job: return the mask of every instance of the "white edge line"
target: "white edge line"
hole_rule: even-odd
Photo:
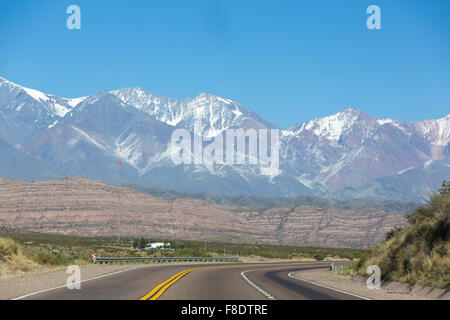
[[[334,288],[323,285],[307,280],[300,278],[297,277],[292,275],[292,272],[288,274],[289,277],[302,281],[315,285],[321,287],[332,290],[349,295],[360,298],[366,300],[372,300],[372,299],[358,295],[348,292]]]
[[[276,300],[273,296],[262,289],[251,281],[245,274],[247,272],[256,271],[261,269],[253,269],[251,270],[247,270],[240,273],[240,274],[244,279],[245,280],[259,292],[261,293],[267,298],[271,300]]]
[[[274,300],[276,300],[276,298],[259,287],[250,280],[249,279],[245,274],[246,272],[250,272],[264,270],[273,270],[288,269],[292,269],[293,266],[285,266],[286,267],[278,267],[264,268],[254,269],[248,270],[241,272],[241,276],[252,286],[258,291],[264,295],[269,299]],[[299,265],[294,265],[294,266],[298,266]],[[309,262],[311,261],[307,261],[305,262]],[[305,261],[300,261],[303,262]]]
[[[64,288],[69,286],[73,286],[85,282],[102,278],[106,277],[120,273],[127,271],[133,270],[138,268],[140,267],[132,267],[134,268],[130,268],[122,270],[121,270],[103,275],[98,276],[91,278],[68,284],[52,288],[42,290],[38,291],[28,294],[11,299],[9,300],[18,300],[26,298],[35,295],[58,289]]]

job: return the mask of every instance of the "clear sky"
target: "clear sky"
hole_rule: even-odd
[[[141,87],[152,92],[178,98],[193,97],[203,91],[235,100],[245,105],[276,125],[283,127],[337,112],[347,107],[360,109],[376,117],[390,117],[405,121],[443,117],[450,112],[450,0],[334,0],[297,0],[293,1],[273,0],[163,0],[69,0],[19,0],[0,2],[0,75],[14,82],[65,98],[90,95],[102,89],[108,90],[126,87]],[[81,30],[67,30],[66,25],[66,9],[71,3],[81,7]],[[373,3],[381,8],[381,30],[370,30],[366,27],[367,7]]]

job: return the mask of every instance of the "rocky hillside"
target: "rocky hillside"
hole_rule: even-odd
[[[216,204],[234,206],[259,207],[268,207],[299,206],[304,205],[325,208],[329,207],[338,209],[349,210],[356,210],[377,209],[388,212],[395,212],[403,214],[409,213],[418,207],[419,203],[397,200],[386,200],[382,201],[378,200],[362,199],[339,200],[327,198],[323,198],[307,195],[303,195],[292,197],[262,197],[254,195],[247,195],[225,196],[216,194],[187,192],[171,190],[160,188],[150,188],[132,184],[128,186],[136,190],[156,197],[160,197],[166,199],[189,198],[197,199]]]
[[[121,230],[123,235],[188,239],[211,239],[254,243],[307,244],[336,247],[370,247],[382,240],[385,233],[396,227],[404,225],[406,221],[404,217],[397,213],[371,209],[356,211],[308,206],[293,206],[266,208],[242,207],[212,204],[201,200],[182,198],[170,200],[156,197],[141,193],[131,188],[121,188]],[[82,178],[70,177],[70,178],[39,182],[29,182],[0,178],[0,227],[20,229],[40,232],[88,236],[105,235],[112,235],[116,234],[118,188],[101,182]]]
[[[394,280],[408,282],[412,284],[419,284],[450,289],[450,182],[445,182],[442,186],[430,199],[427,205],[420,207],[408,216],[409,225],[388,233],[384,242],[367,251],[359,263],[358,269],[363,274],[369,265],[378,265],[382,273],[382,279]]]

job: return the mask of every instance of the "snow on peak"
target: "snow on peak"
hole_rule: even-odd
[[[141,88],[125,88],[109,92],[114,95],[127,104],[131,105],[140,110],[147,111],[151,111],[151,109],[158,109],[159,105],[166,104],[164,103],[170,99],[162,95],[156,95],[149,92]]]
[[[20,86],[2,77],[0,77],[0,87],[6,87],[11,89],[12,88],[16,87],[20,87]]]
[[[399,123],[395,120],[390,118],[385,118],[387,119],[377,119],[377,123],[380,125],[389,124],[394,124]]]
[[[450,140],[450,114],[440,119],[434,120],[427,120],[420,122],[416,122],[412,124],[424,135],[424,137],[428,139],[433,145],[438,145],[445,146],[449,144]]]
[[[104,90],[101,90],[99,91],[93,95],[85,98],[82,100],[82,104],[84,105],[89,104],[94,104],[104,98],[108,98],[116,100],[120,103],[123,103],[122,100],[118,99],[118,97],[113,94],[109,92]]]
[[[322,118],[314,119],[304,123],[299,127],[293,129],[289,129],[284,132],[284,135],[296,135],[305,130],[312,131],[316,135],[320,137],[325,138],[332,141],[338,141],[342,133],[346,130],[351,127],[360,119],[361,111],[350,108],[347,108],[342,111],[333,115]]]
[[[28,88],[22,87],[23,90],[36,101],[44,104],[44,105],[50,112],[59,117],[63,117],[70,111],[72,106],[65,100],[52,95],[48,95],[36,90]]]
[[[32,98],[36,100],[36,98],[32,97],[33,93],[37,99],[37,101],[39,101],[38,97],[43,94],[35,90],[29,89],[25,88],[4,78],[0,77],[0,89],[4,90],[9,93],[15,98],[20,92],[24,92],[25,93]],[[29,90],[27,92],[25,89]],[[47,97],[43,97],[44,99]]]
[[[156,117],[159,120],[170,125],[175,126],[180,125],[189,129],[193,129],[195,120],[201,120],[203,132],[206,136],[213,136],[219,134],[224,130],[236,124],[237,118],[239,121],[246,116],[254,116],[247,109],[234,101],[207,93],[200,93],[194,99],[187,98],[183,100],[168,98],[166,96],[153,94],[141,88],[126,88],[110,92],[115,95],[125,103]]]
[[[177,99],[169,98],[163,95],[157,95],[140,88],[126,88],[113,91],[110,92],[126,104],[134,107],[150,115],[155,116],[158,120],[173,126],[175,126],[183,120],[186,107],[186,101],[182,101]]]
[[[69,112],[72,107],[69,102],[73,99],[66,99],[57,97],[53,95],[43,93],[43,92],[33,89],[24,87],[9,81],[1,77],[0,78],[0,87],[5,88],[11,92],[15,92],[15,97],[20,92],[24,93],[33,100],[37,102],[40,110],[44,109],[48,113],[52,116],[63,117]],[[20,101],[18,105],[14,110],[20,111],[29,103],[28,99],[27,101]]]
[[[23,87],[23,90],[30,96],[34,99],[39,102],[47,102],[49,99],[49,97],[45,94],[37,90],[32,89]]]
[[[235,105],[239,104],[235,102],[235,101],[211,94],[209,93],[203,92],[199,94],[193,99],[192,98],[192,102],[198,101],[199,102],[205,102],[203,101],[210,102],[214,102],[223,104],[228,105]]]
[[[403,125],[398,121],[394,119],[388,118],[384,118],[386,119],[377,119],[376,122],[381,126],[386,125],[390,125],[394,126],[399,129],[403,131],[405,134],[410,135],[411,135],[411,132],[406,129],[404,125]]]
[[[0,85],[4,87],[7,87],[11,89],[21,89],[27,93],[25,94],[27,94],[34,99],[39,102],[46,102],[49,100],[49,96],[37,90],[24,87],[10,81],[2,77],[0,77]]]
[[[65,98],[64,100],[67,104],[73,108],[74,107],[80,103],[87,99],[86,95],[85,97],[73,98]]]

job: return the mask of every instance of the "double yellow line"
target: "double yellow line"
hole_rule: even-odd
[[[187,269],[173,276],[160,284],[153,289],[146,295],[139,300],[156,300],[171,286],[177,281],[192,271],[204,269],[227,268],[253,267],[258,266],[268,267],[273,266],[277,267],[278,266],[290,266],[316,264],[328,264],[332,262],[318,262],[311,261],[307,262],[291,263],[269,264],[257,264],[235,265],[219,266],[203,267],[199,267],[195,268]]]
[[[139,300],[155,300],[159,298],[170,286],[185,275],[192,271],[192,269],[188,269],[181,272],[175,275],[169,279],[155,287],[155,288],[146,295]]]

